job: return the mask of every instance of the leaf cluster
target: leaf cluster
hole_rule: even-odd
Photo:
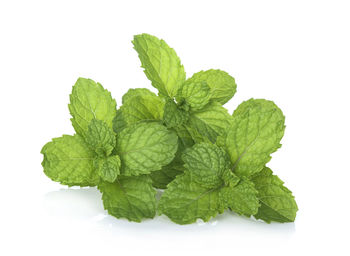
[[[117,105],[110,93],[99,84],[90,79],[79,78],[73,87],[70,97],[69,111],[72,117],[71,121],[76,133],[72,135],[64,135],[49,142],[42,148],[44,173],[52,180],[68,186],[96,186],[101,191],[103,204],[108,213],[116,217],[138,222],[145,218],[152,218],[157,214],[164,214],[177,224],[189,224],[201,219],[205,221],[227,210],[249,217],[253,216],[266,222],[294,222],[298,208],[291,191],[286,188],[283,183],[266,165],[271,159],[270,155],[278,149],[285,130],[285,118],[281,110],[271,101],[260,99],[250,99],[239,105],[231,116],[223,106],[234,96],[237,87],[234,78],[224,71],[213,69],[199,72],[188,78],[176,52],[162,40],[147,34],[134,36],[133,45],[138,54],[147,77],[158,91],[158,95],[145,88],[130,89],[122,98],[122,104],[117,110]],[[165,189],[161,197],[157,202],[155,189]]]

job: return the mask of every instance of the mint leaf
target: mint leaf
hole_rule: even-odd
[[[152,95],[140,95],[129,98],[118,110],[116,117],[113,122],[114,131],[118,133],[128,126],[135,124],[139,122],[157,121],[161,121],[163,118],[164,105],[164,101],[159,97]]]
[[[88,127],[88,130],[86,134],[86,141],[89,146],[100,156],[104,157],[105,156],[109,156],[113,150],[116,144],[116,137],[112,129],[103,121],[95,119],[93,119],[90,123]]]
[[[189,131],[196,142],[210,142],[215,143],[218,136],[224,133],[231,123],[232,117],[228,113],[226,109],[216,102],[212,102],[200,110],[191,113],[187,125]]]
[[[201,143],[195,145],[187,150],[183,153],[182,158],[185,163],[185,168],[189,170],[193,180],[199,183],[203,186],[210,188],[214,188],[220,186],[223,182],[222,178],[222,174],[225,170],[229,168],[229,158],[224,150],[214,145],[207,143]]]
[[[71,119],[73,127],[78,134],[85,137],[89,125],[91,120],[94,119],[103,120],[108,126],[112,128],[112,122],[116,114],[116,102],[111,96],[110,92],[104,89],[100,83],[95,83],[92,79],[79,78],[73,87],[72,92],[70,98],[69,110],[73,118]]]
[[[178,107],[174,101],[170,99],[168,100],[167,100],[165,105],[164,108],[164,115],[163,120],[165,124],[168,128],[171,128],[179,126],[183,124],[188,120],[189,114],[188,112]]]
[[[269,160],[271,159],[270,154],[276,151],[281,146],[280,141],[283,136],[285,127],[284,122],[284,117],[282,111],[271,101],[260,99],[251,99],[240,104],[233,114],[233,122],[228,131],[224,143],[233,165],[234,172],[239,176],[244,176],[248,177],[260,171]]]
[[[298,208],[293,195],[291,191],[283,185],[285,183],[280,180],[277,176],[273,174],[270,168],[264,167],[262,171],[251,178],[258,192],[258,196],[261,205],[255,218],[264,220],[265,222],[270,223],[271,221],[280,222],[294,222]]]
[[[120,174],[121,162],[121,161],[118,155],[114,155],[106,158],[96,158],[94,161],[94,165],[99,175],[102,179],[103,180],[109,182],[114,182],[119,174]]]
[[[201,71],[193,75],[189,80],[200,82],[205,82],[210,88],[210,100],[218,102],[223,105],[228,102],[234,95],[236,91],[236,87],[235,79],[225,72],[220,70],[215,70],[211,69],[206,71]]]
[[[169,164],[173,159],[177,150],[177,137],[175,133],[167,130],[163,125],[156,123],[142,123],[126,128],[122,132],[118,134],[117,145],[117,150],[122,162],[122,174],[127,176],[143,174],[148,174],[153,171],[160,170],[162,166]]]
[[[185,101],[191,108],[191,109],[196,110],[203,108],[209,102],[210,98],[210,88],[206,82],[205,81],[201,81],[197,82],[192,79],[188,79],[182,86],[179,91],[178,93],[177,100],[179,102]]]
[[[257,197],[257,191],[254,187],[254,184],[250,181],[245,179],[240,181],[237,185],[232,186],[232,185],[227,186],[221,189],[219,194],[220,200],[224,208],[229,208],[238,214],[249,216],[256,214],[258,211],[259,205],[259,201]]]
[[[129,89],[122,97],[122,104],[124,104],[130,99],[136,96],[147,96],[145,95],[152,96],[156,96],[156,94],[145,88],[136,88],[134,89]]]
[[[69,135],[64,135],[61,137],[55,138],[44,146],[40,152],[44,155],[44,159],[42,165],[44,169],[44,173],[51,179],[65,185],[72,186],[96,186],[99,180],[99,176],[94,169],[93,162],[95,156],[93,151],[88,147],[83,138],[78,135],[71,136]]]
[[[184,174],[178,176],[168,185],[166,190],[160,199],[159,208],[160,213],[163,213],[176,223],[182,224],[186,224],[194,222],[199,218],[207,221],[218,213],[222,213],[224,209],[230,208],[239,214],[243,214],[249,216],[256,214],[259,206],[259,201],[257,198],[257,192],[254,187],[254,184],[248,180],[240,180],[232,171],[228,169],[229,161],[224,150],[212,144],[202,143],[194,146],[184,152],[183,157],[185,164],[186,170]]]
[[[152,183],[155,188],[164,189],[166,189],[167,185],[176,178],[176,177],[184,172],[183,162],[175,159],[171,163],[161,168],[163,169],[156,171],[155,171],[150,174],[150,178],[152,179]]]
[[[98,185],[98,189],[101,191],[104,208],[108,211],[109,214],[118,218],[125,218],[131,221],[139,222],[145,218],[152,218],[155,216],[156,204],[155,196],[156,192],[153,188],[151,183],[151,179],[145,175],[139,175],[141,176],[129,177],[120,176],[114,183],[103,182]]]
[[[204,221],[208,221],[212,217],[216,216],[218,213],[222,213],[224,209],[220,204],[219,193],[220,188],[208,188],[194,181],[189,173],[185,171],[185,174],[177,176],[175,180],[172,181],[164,192],[159,202],[158,207],[159,213],[167,216],[176,223],[181,224],[189,224],[194,222],[199,218]]]
[[[166,44],[166,42],[148,34],[135,35],[133,42],[134,48],[137,52],[142,64],[142,66],[147,77],[151,81],[153,86],[158,89],[160,94],[164,96],[168,96],[172,97],[176,95],[178,89],[185,80],[186,75],[183,67],[181,64],[180,60],[175,51]]]

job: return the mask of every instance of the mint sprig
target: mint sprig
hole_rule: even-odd
[[[285,118],[281,110],[271,101],[260,99],[250,99],[239,105],[231,116],[223,106],[236,94],[236,80],[224,71],[212,69],[195,73],[192,77],[186,78],[185,70],[177,54],[166,42],[148,34],[134,36],[133,45],[138,54],[145,73],[154,88],[158,89],[158,95],[145,88],[130,89],[122,98],[122,105],[117,110],[116,103],[110,93],[99,84],[90,79],[79,78],[73,88],[70,97],[69,109],[72,116],[71,122],[77,134],[55,138],[42,148],[44,173],[53,180],[69,186],[96,186],[101,191],[104,208],[113,216],[139,222],[145,218],[152,218],[157,214],[165,214],[174,222],[180,224],[190,224],[200,219],[207,221],[226,210],[230,210],[247,217],[253,216],[266,222],[294,222],[298,208],[292,193],[284,184],[266,165],[271,160],[271,154],[278,149],[285,130]],[[165,189],[158,203],[155,196],[158,188]]]

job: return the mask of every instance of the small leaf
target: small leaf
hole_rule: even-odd
[[[121,162],[121,161],[118,155],[114,155],[106,158],[98,158],[94,160],[95,167],[98,171],[99,176],[105,181],[110,182],[114,182],[119,174],[120,174]]]
[[[234,95],[236,91],[236,87],[235,79],[225,72],[220,70],[215,70],[211,69],[206,71],[201,71],[194,74],[191,78],[187,79],[198,82],[205,82],[210,88],[210,99],[213,101],[218,102],[223,105],[231,99]]]
[[[116,137],[112,129],[103,121],[95,119],[93,119],[90,123],[88,127],[88,130],[86,134],[86,141],[91,148],[100,156],[105,157],[105,156],[109,156],[113,150],[116,144]]]
[[[184,101],[194,110],[198,110],[204,107],[209,102],[210,98],[210,88],[207,84],[206,82],[202,81],[198,82],[191,79],[188,79],[182,86],[178,93],[177,100],[180,103]]]
[[[188,112],[178,107],[175,102],[171,99],[168,99],[164,107],[164,115],[163,120],[165,124],[168,128],[171,128],[179,126],[183,124],[188,120],[189,114]]]

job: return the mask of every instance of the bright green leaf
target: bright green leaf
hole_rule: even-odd
[[[176,95],[178,89],[185,80],[186,76],[183,66],[182,66],[179,58],[174,50],[167,45],[165,41],[159,39],[154,36],[146,34],[135,35],[133,42],[134,48],[138,54],[146,75],[154,87],[158,89],[160,94],[172,97]]]
[[[177,137],[175,133],[166,129],[163,125],[156,123],[142,123],[126,128],[120,133],[118,134],[117,145],[117,150],[122,162],[122,174],[126,176],[144,174],[148,174],[153,171],[160,170],[162,166],[169,164],[173,159],[177,150]]]
[[[198,82],[191,79],[188,79],[182,86],[179,91],[178,93],[177,100],[179,103],[184,101],[187,104],[192,108],[190,109],[197,110],[203,108],[209,102],[210,98],[210,88],[206,82],[204,81],[198,81]]]
[[[218,102],[222,105],[229,101],[234,95],[236,91],[236,86],[235,79],[225,72],[220,70],[215,70],[211,69],[206,71],[201,71],[193,75],[189,80],[200,82],[206,82],[210,89],[210,100]]]
[[[108,211],[109,214],[118,218],[125,218],[130,221],[141,222],[142,219],[147,218],[152,218],[155,216],[156,208],[156,201],[155,196],[156,192],[152,186],[151,179],[147,176],[142,175],[134,177],[127,177],[119,176],[114,183],[103,182],[98,185],[98,189],[101,191],[104,208]]]
[[[232,121],[232,117],[228,113],[226,109],[216,102],[212,102],[200,110],[191,113],[188,123],[186,125],[193,138],[197,142],[206,142],[210,141],[210,142],[214,143],[219,135],[223,134],[230,125]]]
[[[291,191],[283,185],[283,181],[279,179],[276,175],[273,175],[272,171],[268,167],[264,167],[263,170],[254,176],[253,176],[252,180],[258,192],[258,196],[261,205],[258,212],[255,216],[255,218],[264,220],[265,222],[270,223],[271,221],[280,222],[294,222],[298,208],[293,195]]]
[[[120,174],[121,162],[121,161],[118,155],[114,155],[106,158],[98,158],[94,160],[94,165],[100,177],[105,181],[110,182],[114,182],[119,174]]]
[[[139,95],[130,98],[118,109],[116,117],[113,122],[114,122],[113,127],[115,132],[118,133],[120,132],[128,126],[141,122],[150,122],[157,121],[161,122],[163,118],[164,106],[164,101],[159,97],[152,95]]]
[[[188,169],[194,181],[198,182],[200,184],[205,187],[214,188],[220,186],[223,182],[222,177],[223,172],[229,168],[229,159],[225,151],[215,145],[208,143],[201,143],[199,144],[195,144],[193,147],[189,148],[183,153],[182,158],[185,163],[185,168]]]
[[[95,119],[93,119],[90,123],[88,127],[88,130],[86,134],[86,141],[89,146],[100,156],[109,156],[113,150],[116,144],[116,136],[111,128],[103,121]]]
[[[136,88],[134,89],[129,89],[122,97],[122,104],[124,104],[132,98],[136,96],[147,96],[145,95],[152,96],[156,96],[156,94],[145,88]]]
[[[232,125],[228,130],[225,140],[225,146],[230,156],[234,172],[239,176],[250,176],[260,171],[269,160],[271,159],[270,154],[276,151],[281,146],[280,141],[283,136],[285,127],[284,122],[284,117],[280,109],[271,101],[260,99],[251,99],[240,104],[233,114],[233,121]]]
[[[93,167],[94,153],[85,142],[83,138],[78,135],[71,136],[69,135],[64,135],[61,137],[55,138],[44,146],[40,152],[45,156],[42,165],[44,168],[44,173],[51,179],[65,185],[72,186],[96,186],[99,180],[99,177]]]
[[[223,204],[225,208],[229,208],[238,214],[249,216],[256,214],[258,211],[259,205],[259,201],[257,197],[257,193],[258,193],[254,187],[254,185],[251,181],[247,180],[241,180],[237,185],[231,186],[227,186],[221,189],[219,194],[220,200]]]
[[[112,122],[116,114],[116,102],[111,96],[110,92],[104,89],[100,83],[95,83],[92,79],[79,78],[73,87],[72,92],[70,96],[70,100],[69,109],[72,116],[72,124],[76,132],[82,136],[85,137],[89,125],[91,120],[94,119],[103,120],[108,126],[112,128]]]
[[[175,178],[168,186],[164,192],[159,202],[158,209],[160,214],[164,214],[177,224],[189,224],[195,222],[199,218],[207,222],[211,217],[215,217],[218,213],[222,213],[224,209],[220,206],[219,193],[220,187],[211,189],[203,186],[193,180],[188,172]]]
[[[168,128],[176,127],[181,125],[185,123],[188,120],[189,114],[188,112],[178,107],[175,102],[171,99],[168,99],[164,107],[164,115],[163,120],[165,124]]]

